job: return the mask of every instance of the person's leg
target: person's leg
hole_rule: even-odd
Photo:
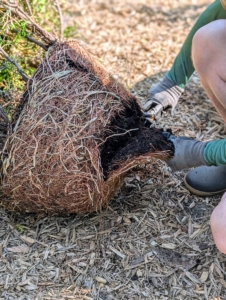
[[[224,120],[226,121],[226,20],[218,20],[210,23],[204,26],[198,30],[194,36],[192,46],[192,58],[194,66],[198,74],[204,89],[215,107]]]
[[[226,122],[226,20],[216,20],[204,26],[197,31],[193,38],[192,49],[192,58],[194,66],[198,74],[204,89],[215,107],[224,120]],[[201,166],[194,169],[187,173],[184,180],[187,189],[191,191],[191,193],[204,196],[217,194],[226,191],[226,166],[212,167]]]
[[[217,247],[222,253],[226,254],[226,194],[225,192],[219,204],[216,206],[211,215],[210,222],[210,224],[214,240]]]

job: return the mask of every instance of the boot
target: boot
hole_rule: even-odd
[[[202,196],[211,196],[222,193],[226,190],[226,166],[200,166],[202,167],[197,167],[188,172],[185,176],[184,181],[185,185],[190,192],[197,195]]]

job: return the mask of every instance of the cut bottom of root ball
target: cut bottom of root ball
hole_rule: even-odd
[[[137,116],[138,110],[136,114],[133,110],[132,116],[128,117],[124,116],[122,120],[120,117],[115,118],[113,124],[111,124],[111,128],[114,128],[115,134],[108,138],[102,149],[101,154],[101,162],[103,170],[104,178],[106,180],[111,172],[120,168],[124,162],[131,160],[143,155],[147,155],[154,156],[153,153],[158,153],[158,158],[164,160],[174,154],[174,147],[172,142],[168,140],[162,135],[164,129],[159,129],[151,126],[151,123],[142,117]],[[168,132],[171,132],[170,128]],[[120,124],[121,126],[115,125]],[[125,133],[121,133],[124,131]]]

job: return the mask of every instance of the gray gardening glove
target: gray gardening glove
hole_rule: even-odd
[[[154,116],[158,114],[165,109],[170,107],[174,109],[180,97],[184,90],[185,89],[181,88],[174,83],[166,77],[164,77],[163,80],[149,90],[149,93],[147,101],[144,105],[143,108],[146,113],[147,111],[150,116]]]
[[[174,170],[181,170],[189,168],[196,167],[204,165],[209,165],[205,162],[204,158],[203,153],[205,145],[206,147],[207,142],[203,142],[195,140],[191,138],[183,137],[177,137],[169,134],[168,132],[164,132],[163,135],[169,139],[174,145],[175,151],[174,156],[167,161],[167,164]]]

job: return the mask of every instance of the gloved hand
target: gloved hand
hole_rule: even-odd
[[[172,141],[173,144],[175,149],[174,156],[167,161],[167,164],[174,170],[181,170],[185,169],[199,166],[204,165],[208,165],[204,159],[203,152],[207,142],[203,142],[195,140],[191,138],[183,137],[178,137],[171,135],[167,132],[163,132],[163,135],[168,138],[168,140]]]
[[[143,107],[144,111],[149,113],[150,116],[154,116],[161,112],[163,110],[169,107],[173,109],[175,108],[180,97],[184,90],[185,89],[181,88],[174,83],[166,77],[164,77],[163,80],[149,90],[149,93],[147,101],[144,105]]]

